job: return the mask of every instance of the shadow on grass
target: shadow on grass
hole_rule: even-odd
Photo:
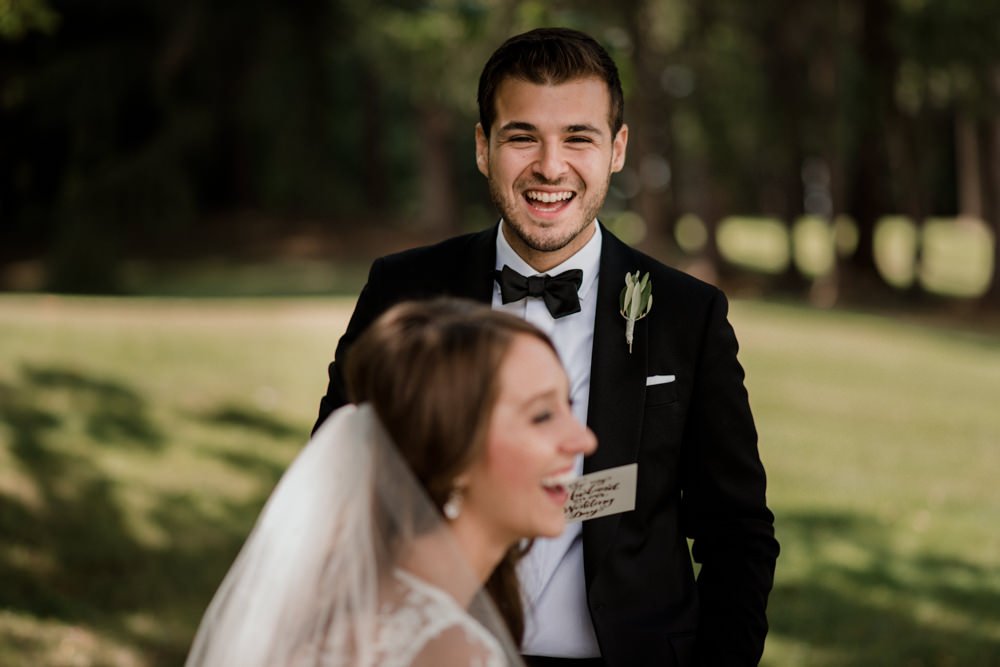
[[[261,435],[272,440],[299,441],[304,445],[309,434],[299,427],[260,410],[230,403],[193,417],[211,426],[230,428],[238,430],[250,435]],[[205,447],[204,451],[234,467],[255,475],[264,480],[276,482],[286,467],[274,462],[245,452],[219,448]]]
[[[243,500],[214,506],[210,514],[192,494],[158,494],[146,515],[167,540],[154,547],[138,538],[118,488],[120,482],[97,464],[94,454],[102,447],[126,449],[154,457],[168,445],[141,394],[119,382],[87,376],[69,369],[25,367],[16,384],[0,384],[0,421],[10,433],[10,453],[18,464],[4,474],[10,485],[0,492],[0,583],[0,609],[32,617],[85,627],[137,651],[151,665],[174,665],[182,663],[193,628],[245,538],[268,492],[282,470],[270,461],[245,454],[222,459],[261,480],[261,492]],[[240,426],[270,436],[292,432],[286,425],[243,419]],[[142,614],[155,619],[157,632],[141,631],[128,619]],[[15,649],[0,638],[6,657]],[[230,426],[221,418],[219,426]]]
[[[155,450],[162,446],[163,436],[150,419],[146,405],[142,398],[133,391],[117,382],[89,377],[74,371],[58,368],[44,368],[27,365],[22,368],[26,391],[32,393],[45,392],[49,394],[60,392],[67,394],[74,411],[86,415],[85,429],[88,435],[101,444],[125,444]]]
[[[301,429],[277,418],[267,413],[241,406],[229,404],[220,407],[203,415],[202,419],[207,423],[222,426],[229,426],[242,428],[261,433],[273,438],[285,438],[302,435]]]
[[[814,513],[784,515],[779,522],[784,558],[794,558],[802,562],[788,564],[803,575],[791,581],[779,577],[767,609],[773,633],[842,658],[815,664],[860,665],[971,665],[1000,666],[1000,641],[995,630],[1000,624],[1000,587],[996,570],[956,557],[904,552],[890,542],[899,533],[873,519],[853,514]]]

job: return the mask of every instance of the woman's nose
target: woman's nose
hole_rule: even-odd
[[[573,422],[573,432],[568,436],[564,442],[564,447],[568,453],[575,455],[582,453],[585,457],[591,454],[597,449],[597,440],[595,434],[586,426],[577,422],[574,417]]]

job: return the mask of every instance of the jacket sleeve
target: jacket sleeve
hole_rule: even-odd
[[[757,436],[744,383],[744,371],[737,359],[738,343],[727,317],[728,304],[723,294],[717,291],[706,319],[688,420],[685,427],[684,482],[682,506],[682,526],[693,541],[692,556],[701,566],[698,581],[700,615],[697,642],[698,665],[758,665],[768,627],[765,611],[779,548],[774,536],[774,516],[765,503],[766,478],[757,447]]]
[[[347,392],[343,375],[343,365],[349,348],[361,333],[388,307],[382,286],[384,282],[382,278],[384,259],[378,259],[373,264],[369,272],[367,283],[361,292],[346,330],[337,345],[333,361],[328,366],[329,381],[326,393],[320,401],[318,418],[312,429],[313,434],[330,414],[348,402]]]

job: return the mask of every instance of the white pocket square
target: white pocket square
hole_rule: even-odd
[[[675,381],[676,377],[675,375],[655,375],[646,377],[646,386],[652,386],[662,384],[670,383]]]

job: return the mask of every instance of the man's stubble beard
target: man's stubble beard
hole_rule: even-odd
[[[583,215],[580,222],[561,236],[553,238],[545,238],[530,235],[528,230],[514,214],[518,203],[510,201],[499,188],[495,179],[491,177],[487,178],[491,199],[508,227],[527,247],[536,252],[555,252],[567,246],[594,222],[605,200],[609,187],[611,175],[610,171],[601,193],[589,200],[585,196],[583,200]]]

